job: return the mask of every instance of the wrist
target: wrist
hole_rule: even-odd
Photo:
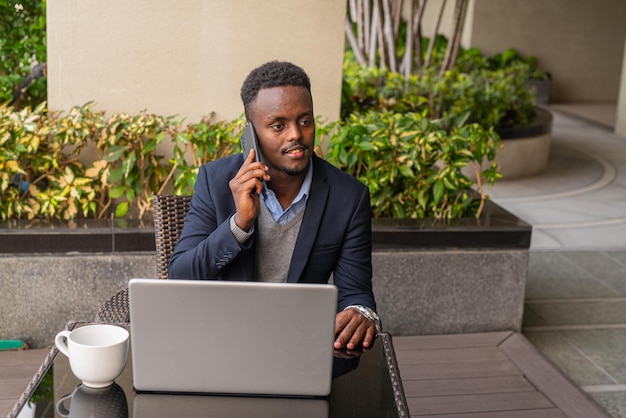
[[[230,229],[233,235],[239,244],[242,245],[253,235],[254,231],[254,226],[253,224],[249,231],[244,230],[238,226],[235,219],[235,215],[232,215],[229,222]]]
[[[232,220],[239,229],[247,233],[252,232],[253,226],[254,228],[254,223],[249,223],[241,222],[236,213],[232,216]]]

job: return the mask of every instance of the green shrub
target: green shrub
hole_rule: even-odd
[[[0,36],[0,103],[8,103],[12,98],[12,94],[17,87],[28,75],[34,63],[42,63],[46,61],[46,0],[2,0],[0,4],[0,28],[2,28],[2,36]],[[22,106],[35,106],[45,101],[47,95],[45,78],[39,78],[28,89],[20,101]]]
[[[245,118],[241,117],[233,121],[214,121],[212,116],[207,116],[197,123],[188,124],[185,128],[177,132],[174,141],[173,157],[171,161],[171,173],[175,174],[173,182],[174,192],[178,194],[192,194],[193,187],[200,166],[208,162],[233,154],[241,152],[239,139],[245,128],[246,122]]]
[[[534,100],[531,87],[528,82],[528,65],[522,62],[515,62],[503,68],[497,69],[487,69],[486,60],[471,51],[461,56],[459,65],[439,78],[437,65],[425,68],[419,73],[411,75],[407,78],[386,69],[362,67],[354,59],[351,52],[345,53],[344,68],[344,79],[342,95],[342,119],[346,120],[350,114],[357,112],[376,111],[386,110],[399,113],[416,112],[430,119],[439,120],[443,128],[448,130],[465,123],[476,123],[487,129],[498,126],[524,125],[534,116]]]
[[[1,219],[42,217],[70,219],[79,215],[88,216],[96,214],[93,199],[96,193],[92,180],[85,176],[84,166],[78,159],[79,152],[85,144],[81,126],[75,124],[73,112],[63,118],[48,117],[44,103],[33,110],[26,108],[18,112],[14,112],[5,106],[0,106],[0,215]]]
[[[180,121],[144,112],[134,115],[119,113],[108,116],[103,112],[93,110],[93,103],[75,107],[65,114],[47,114],[45,103],[32,110],[28,107],[16,112],[6,106],[0,106],[0,219],[41,218],[73,219],[79,217],[106,218],[110,216],[142,219],[150,210],[153,195],[171,187],[176,194],[191,194],[199,165],[239,151],[239,137],[245,126],[245,119],[241,117],[233,121],[212,122],[209,116],[197,123],[184,124]],[[171,155],[164,141],[167,137],[172,143]],[[81,154],[87,149],[96,154],[85,157]],[[84,159],[94,160],[85,165]]]
[[[523,56],[514,49],[510,48],[502,52],[486,58],[486,65],[491,69],[499,69],[506,68],[513,65],[519,64],[523,64],[527,73],[528,79],[541,80],[550,78],[549,73],[539,68],[538,61],[535,56]]]
[[[484,158],[493,159],[500,139],[492,129],[485,129],[477,124],[466,124],[448,131],[441,128],[441,121],[432,121],[417,113],[394,113],[383,110],[350,115],[348,119],[324,130],[321,140],[322,149],[328,149],[327,160],[357,178],[370,188],[373,213],[375,217],[451,219],[468,216],[479,216],[487,196],[483,190],[483,183],[492,184],[499,177],[495,163],[480,173],[480,164]],[[468,165],[473,168],[476,175],[476,182],[471,181],[461,170]]]
[[[130,211],[137,211],[137,217],[143,218],[144,213],[150,209],[152,197],[165,181],[169,170],[165,158],[156,151],[157,147],[163,140],[166,135],[171,135],[176,125],[168,118],[142,112],[136,116],[123,113],[115,114],[107,118],[100,114],[101,120],[94,121],[96,145],[100,157],[86,173],[91,177],[98,180],[101,189],[100,214],[115,201],[115,217],[123,217]]]
[[[231,121],[212,122],[210,117],[190,124],[143,112],[137,115],[115,114],[109,116],[93,110],[93,103],[71,109],[67,114],[47,114],[44,104],[32,110],[28,108],[15,112],[4,106],[0,107],[0,219],[39,218],[73,219],[79,217],[105,218],[113,215],[117,217],[142,218],[151,210],[151,197],[170,186],[175,194],[192,194],[198,167],[202,164],[240,151],[239,137],[245,126],[244,117]],[[351,115],[348,121],[323,124],[318,121],[318,153],[327,148],[326,159],[367,184],[372,193],[372,211],[376,217],[430,217],[445,219],[478,214],[486,196],[482,190],[483,181],[490,184],[498,177],[493,165],[483,172],[476,172],[478,183],[473,183],[460,170],[468,164],[478,170],[483,157],[493,158],[498,142],[497,134],[476,124],[466,124],[446,132],[441,121],[431,121],[416,113],[399,114],[383,111]],[[172,141],[172,158],[168,159],[158,151],[166,137]],[[85,165],[82,154],[86,149],[95,150],[96,158]],[[27,183],[28,187],[23,193],[20,186]]]

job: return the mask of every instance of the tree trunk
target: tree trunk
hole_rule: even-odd
[[[412,36],[413,30],[413,19],[410,17],[413,15],[413,11],[414,1],[410,0],[408,14],[409,18],[407,21],[407,26],[405,42],[405,51],[403,59],[401,65],[401,71],[405,79],[405,94],[408,86],[408,79],[412,71],[413,57],[413,47],[414,37]]]
[[[455,39],[450,39],[447,46],[443,62],[442,63],[438,77],[440,79],[442,79],[445,71],[449,69],[450,62],[454,62],[453,55],[452,57],[454,47]],[[458,28],[460,24],[462,13],[464,6],[465,0],[457,0],[455,6],[455,10],[454,15],[452,32],[455,38],[458,32]]]
[[[430,41],[428,47],[424,63],[424,67],[428,66],[432,57],[433,50],[436,38],[437,38],[442,18],[446,5],[446,0],[442,0],[442,4],[440,9],[438,15]]]
[[[467,10],[468,4],[468,0],[459,0],[462,4],[460,14],[456,26],[455,34],[454,32],[453,48],[450,61],[447,69],[450,70],[454,68],[456,60],[457,59],[461,41],[465,18]]]
[[[393,72],[397,72],[395,40],[393,30],[393,18],[391,12],[390,3],[389,5],[390,0],[382,0],[383,6],[383,26],[384,36],[387,48],[387,67]]]

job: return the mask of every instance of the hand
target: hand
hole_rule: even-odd
[[[376,328],[374,323],[360,313],[352,309],[348,309],[341,312],[336,315],[335,331],[336,339],[334,343],[334,348],[337,349],[345,348],[349,350],[354,350],[360,343],[364,350],[372,346],[376,332]]]
[[[262,179],[269,182],[270,178],[267,172],[269,168],[262,163],[254,161],[254,156],[255,150],[252,150],[233,179],[230,180],[229,185],[232,193],[236,208],[235,221],[238,227],[245,231],[250,230],[256,218],[259,208],[259,195],[262,191],[263,187]]]
[[[348,360],[356,358],[369,351],[369,348],[364,348],[362,345],[354,349],[343,348],[339,349],[334,349],[334,357],[345,360]]]

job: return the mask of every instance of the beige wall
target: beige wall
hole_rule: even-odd
[[[537,56],[541,66],[553,74],[551,98],[553,102],[617,102],[626,35],[626,2],[618,0],[479,0],[472,2],[472,32],[468,40],[471,45],[491,54],[513,47],[523,54]]]
[[[218,119],[233,119],[244,113],[238,93],[242,82],[251,69],[269,60],[288,60],[302,66],[311,78],[316,113],[330,119],[339,118],[344,34],[345,0],[275,0],[268,2],[249,0],[228,1],[223,0],[47,0],[48,48],[48,95],[50,110],[65,110],[95,100],[98,109],[110,112],[137,112],[145,109],[161,115],[178,115],[192,122],[215,110]]]

